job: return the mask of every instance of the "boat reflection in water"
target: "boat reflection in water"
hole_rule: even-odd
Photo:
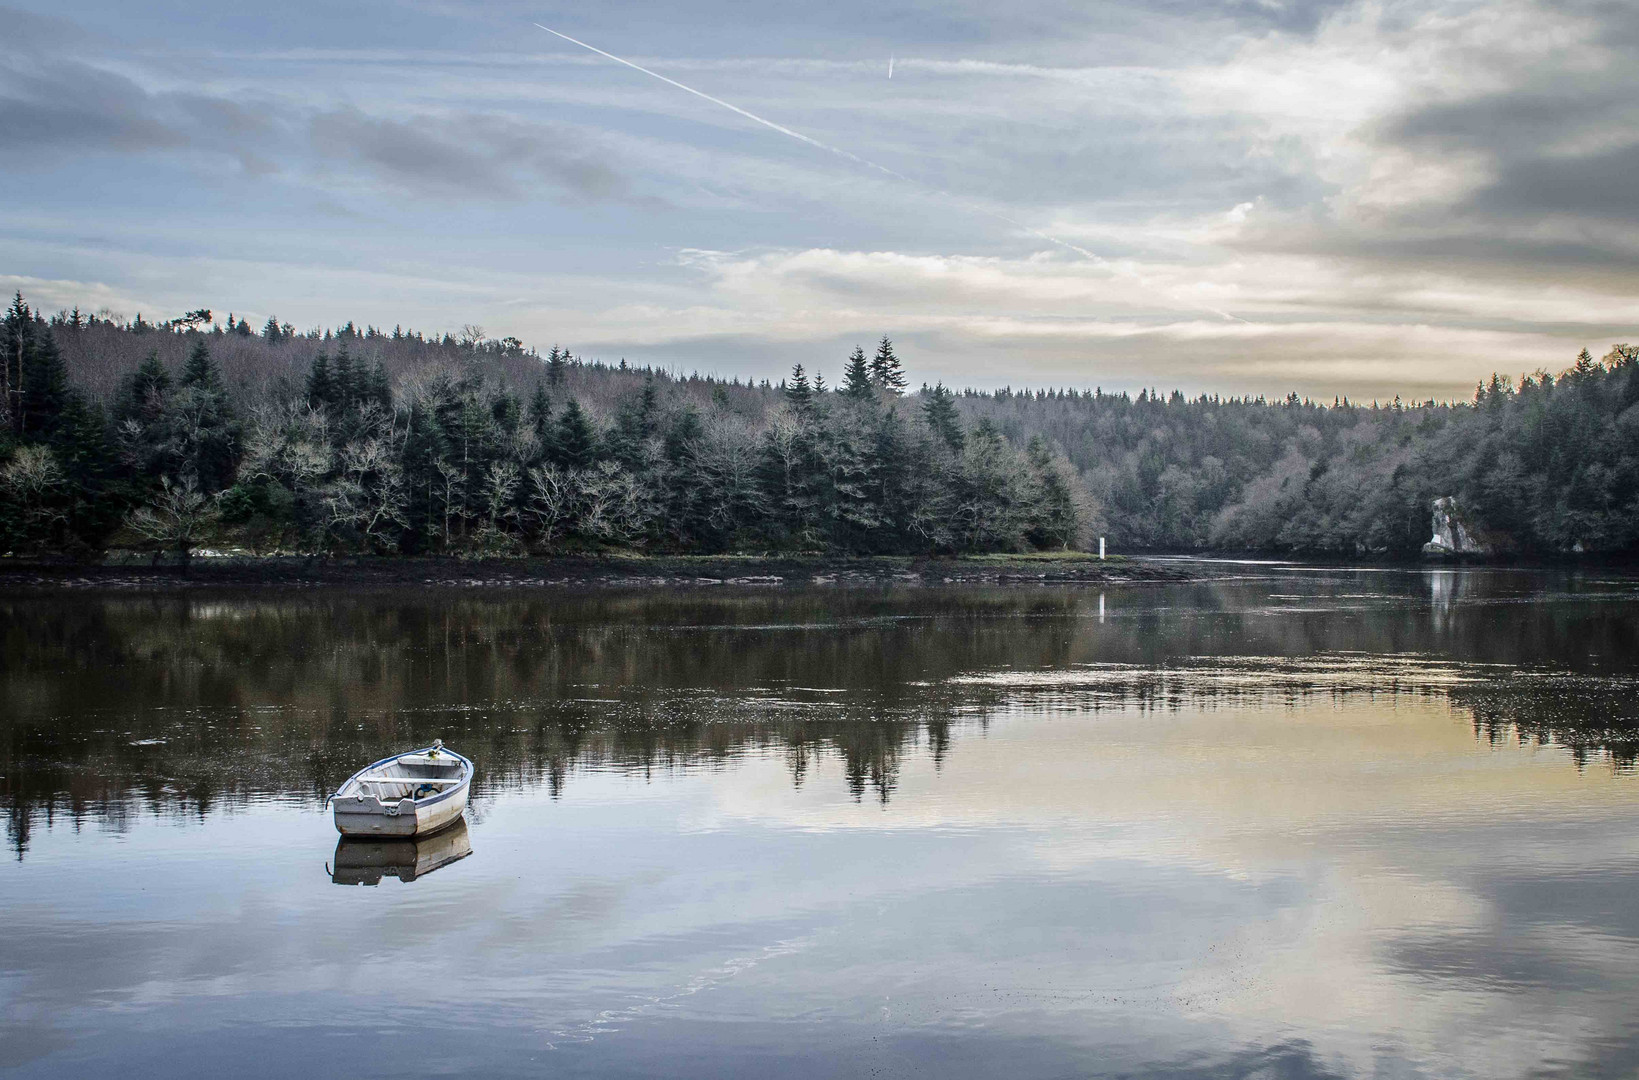
[[[332,883],[342,885],[378,885],[384,877],[395,877],[405,884],[466,857],[472,853],[468,826],[462,818],[450,827],[428,836],[395,838],[378,840],[343,837],[339,840],[330,869]]]

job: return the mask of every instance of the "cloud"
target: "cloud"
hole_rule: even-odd
[[[600,159],[600,152],[575,133],[545,125],[526,124],[504,116],[469,113],[446,116],[423,115],[402,119],[374,116],[350,107],[318,113],[311,121],[312,142],[323,157],[360,164],[380,178],[403,189],[425,194],[462,197],[478,194],[522,199],[533,186],[543,184],[585,201],[629,198],[628,182]]]
[[[19,291],[36,311],[47,312],[77,308],[87,313],[106,312],[125,317],[135,312],[157,310],[153,304],[145,305],[125,291],[99,281],[57,280],[22,275],[0,274],[0,293],[9,294]]]
[[[76,22],[56,16],[47,16],[0,5],[0,39],[7,41],[11,51],[60,49],[86,41],[89,36]]]
[[[238,161],[247,175],[304,174],[315,155],[329,166],[339,163],[355,169],[354,187],[383,182],[394,190],[451,199],[528,198],[544,189],[579,201],[634,200],[627,180],[606,163],[607,151],[570,129],[524,122],[503,113],[472,110],[392,116],[348,106],[315,109],[291,98],[251,92],[213,92],[202,87],[152,88],[111,66],[56,54],[43,43],[57,21],[0,11],[15,20],[40,47],[34,52],[9,50],[0,61],[0,169],[38,169],[93,153],[225,155]]]
[[[1639,41],[1639,16],[1631,7],[1582,2],[1546,8],[1532,4],[1524,8],[1538,29],[1516,64],[1506,65],[1500,86],[1491,78],[1475,93],[1456,87],[1432,100],[1413,102],[1372,132],[1379,146],[1417,154],[1455,156],[1471,163],[1470,185],[1449,207],[1462,224],[1475,231],[1505,228],[1513,232],[1546,220],[1582,220],[1593,225],[1616,221],[1639,226],[1639,210],[1631,196],[1633,167],[1639,163],[1639,74],[1630,51]]]
[[[1534,159],[1515,166],[1493,182],[1478,190],[1462,209],[1531,219],[1558,216],[1587,219],[1592,223],[1607,220],[1638,224],[1639,210],[1635,205],[1636,178],[1639,174],[1639,142],[1606,152],[1586,155]]]
[[[192,223],[202,211],[235,216],[235,252],[258,266],[309,265],[299,276],[352,269],[365,257],[407,265],[440,250],[469,310],[429,314],[451,326],[472,320],[660,362],[726,363],[771,376],[855,338],[890,332],[923,350],[929,376],[978,382],[1179,383],[1224,392],[1466,395],[1491,369],[1530,370],[1633,336],[1639,312],[1639,211],[1625,195],[1639,158],[1639,18],[1630,4],[1595,0],[1039,0],[1004,12],[976,1],[918,3],[873,19],[852,8],[781,10],[753,29],[701,7],[627,6],[618,21],[589,10],[568,31],[926,184],[879,178],[606,63],[526,38],[527,6],[401,5],[403,20],[378,41],[315,5],[230,40],[207,27],[184,39],[162,18],[141,38],[115,17],[95,40],[71,24],[0,10],[0,26],[28,45],[0,56],[0,169],[18,217],[0,237],[6,265],[50,280],[106,278],[111,251],[39,239],[60,190],[151,227],[142,241],[157,282],[179,246],[226,258]],[[270,272],[254,302],[307,323],[340,306],[346,318],[402,321],[373,290],[324,300]],[[1098,253],[1084,261],[1050,249],[1043,232]],[[575,273],[539,273],[543,256]],[[142,278],[109,282],[143,294]]]
[[[13,164],[28,164],[27,155],[40,152],[101,150],[140,151],[182,146],[188,142],[186,135],[160,118],[153,97],[129,78],[79,61],[30,57],[8,48],[4,59],[0,59],[0,152]]]
[[[1316,174],[1334,188],[1325,200],[1288,214],[1264,213],[1228,244],[1246,250],[1297,251],[1415,273],[1436,264],[1471,276],[1476,283],[1509,279],[1555,282],[1566,272],[1583,280],[1620,276],[1622,289],[1632,291],[1634,260],[1639,257],[1639,206],[1624,194],[1639,156],[1639,85],[1630,50],[1639,37],[1639,17],[1630,6],[1592,2],[1553,4],[1516,0],[1479,7],[1450,3],[1359,5],[1334,17],[1312,41],[1259,41],[1224,69],[1199,77],[1202,86],[1246,88],[1272,139],[1293,138],[1305,145]]]

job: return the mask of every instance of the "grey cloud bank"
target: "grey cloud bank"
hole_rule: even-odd
[[[1488,372],[1554,368],[1634,334],[1639,228],[1630,178],[1639,158],[1639,14],[1619,3],[1336,2],[1316,4],[1098,4],[842,6],[728,19],[721,5],[622,4],[568,14],[507,5],[376,3],[365,13],[301,4],[275,16],[180,4],[152,10],[89,2],[0,9],[12,47],[0,61],[0,269],[46,307],[116,298],[158,316],[201,305],[311,324],[350,320],[441,329],[473,321],[529,340],[690,368],[777,378],[793,361],[834,372],[841,344],[889,332],[905,343],[913,375],[984,385],[1047,383],[1234,393],[1463,396]],[[800,144],[532,29],[536,19],[958,197],[944,199]],[[1076,258],[1029,231],[1061,237],[1100,256]]]

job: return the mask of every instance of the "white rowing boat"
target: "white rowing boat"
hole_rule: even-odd
[[[388,757],[367,766],[347,780],[329,800],[337,829],[345,836],[404,837],[430,834],[459,821],[467,803],[474,764],[468,758],[444,748],[439,739],[432,746]]]

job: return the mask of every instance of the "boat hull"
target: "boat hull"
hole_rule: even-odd
[[[376,839],[417,837],[431,835],[460,821],[467,804],[473,770],[471,760],[437,746],[381,759],[352,776],[330,800],[335,827],[344,836]],[[435,794],[424,794],[428,788],[444,788]]]
[[[332,804],[336,828],[343,836],[376,837],[407,837],[427,835],[447,827],[460,819],[467,803],[468,785],[463,783],[459,788],[446,793],[435,800],[415,801],[407,798],[383,803],[373,796],[358,798],[338,798]]]

